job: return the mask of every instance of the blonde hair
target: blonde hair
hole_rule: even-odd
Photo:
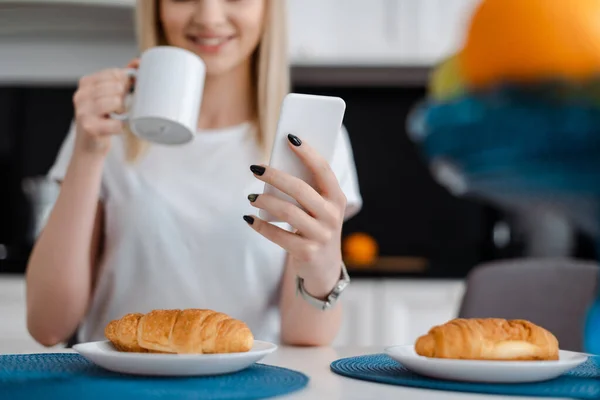
[[[266,9],[262,37],[252,57],[257,115],[257,125],[259,141],[266,157],[273,143],[281,102],[290,89],[290,77],[288,60],[286,12],[286,0],[266,0]],[[168,44],[163,34],[159,16],[158,0],[137,0],[136,13],[136,23],[138,46],[141,53],[152,47]],[[149,144],[133,134],[130,130],[126,128],[127,156],[128,161],[134,162],[144,153]]]

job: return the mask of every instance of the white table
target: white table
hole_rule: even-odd
[[[337,359],[347,357],[378,353],[383,351],[381,347],[305,348],[280,347],[276,352],[263,359],[262,363],[288,368],[302,372],[310,377],[309,385],[302,390],[287,396],[280,397],[281,400],[335,400],[339,399],[358,400],[374,399],[379,400],[393,399],[436,400],[493,400],[498,399],[521,400],[539,400],[539,398],[496,396],[418,389],[374,383],[352,379],[340,376],[330,371],[330,364]],[[32,347],[29,341],[18,344],[0,343],[0,353],[30,353],[47,351],[39,347]],[[73,352],[71,350],[53,348],[50,352]]]
[[[340,376],[330,371],[330,363],[340,358],[384,352],[382,348],[356,347],[332,348],[288,348],[283,347],[262,362],[285,367],[303,372],[311,378],[308,387],[304,390],[283,398],[291,400],[326,399],[331,400],[338,399],[359,400],[372,399],[381,400],[392,399],[437,400],[493,400],[500,399],[523,400],[539,400],[539,398],[496,396],[472,394],[457,392],[449,392],[419,389],[374,383],[352,379]]]

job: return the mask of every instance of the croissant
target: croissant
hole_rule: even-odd
[[[428,333],[418,338],[415,345],[415,350],[418,355],[435,358],[482,360],[558,360],[559,347],[557,338],[547,330],[526,320],[511,320],[490,318],[488,319],[454,319],[442,325],[433,327]]]
[[[246,324],[223,313],[201,309],[186,309],[182,310],[154,310],[146,314],[136,313],[130,313],[117,320],[111,321],[105,328],[105,336],[117,350],[124,352],[194,354],[228,353],[247,352],[252,348],[254,340],[253,334]]]

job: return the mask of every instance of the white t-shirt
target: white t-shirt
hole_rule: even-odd
[[[101,196],[105,209],[105,246],[96,288],[89,311],[79,326],[78,341],[104,340],[104,328],[109,321],[131,312],[148,312],[153,309],[186,308],[207,308],[226,313],[247,323],[257,339],[279,342],[280,320],[278,307],[280,283],[286,259],[285,251],[247,226],[242,216],[259,212],[247,200],[247,194],[262,192],[264,183],[255,178],[249,169],[250,165],[260,163],[260,150],[253,125],[246,124],[214,131],[200,131],[193,142],[185,146],[175,147],[155,145],[135,164],[126,163],[124,141],[121,136],[113,137],[113,144],[106,160],[101,183]],[[362,204],[351,147],[347,134],[343,129],[331,164],[348,199],[347,217],[358,212]],[[63,180],[72,152],[75,133],[71,129],[49,174],[52,179]]]

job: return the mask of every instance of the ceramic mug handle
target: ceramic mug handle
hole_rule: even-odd
[[[129,119],[129,112],[121,113],[113,113],[115,112],[109,114],[112,119],[120,120],[121,121],[125,121]],[[132,68],[128,68],[124,70],[130,78],[136,78],[137,76],[137,70]]]

